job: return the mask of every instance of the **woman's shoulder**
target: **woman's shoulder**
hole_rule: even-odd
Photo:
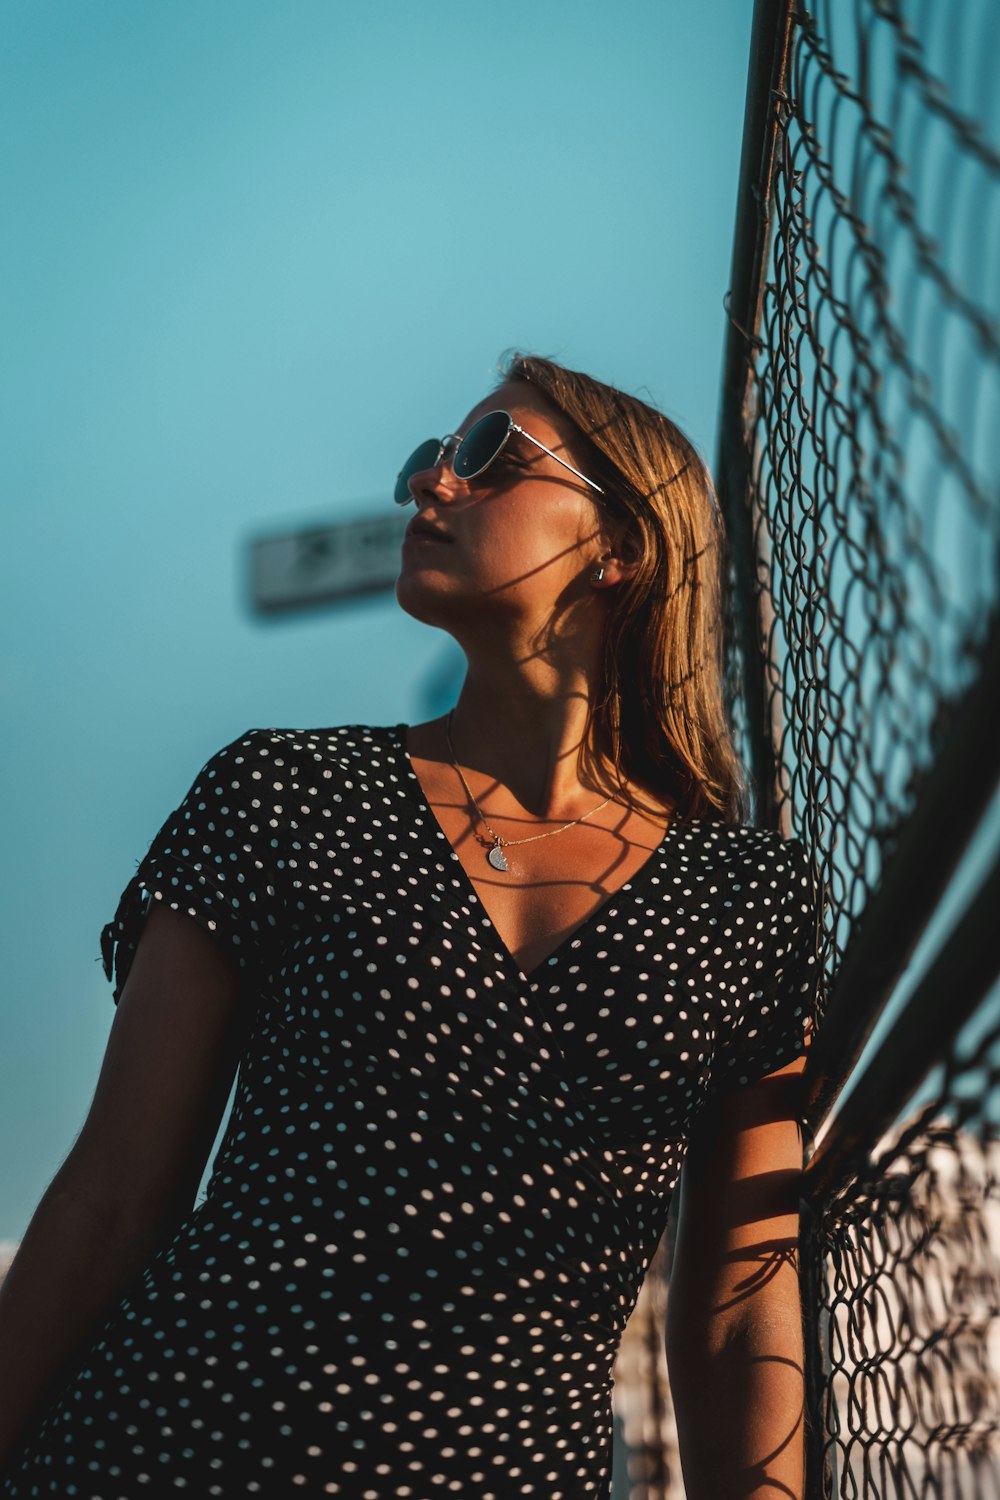
[[[363,780],[368,772],[378,775],[380,768],[394,764],[405,747],[406,724],[382,725],[363,723],[347,723],[338,725],[314,727],[259,727],[247,729],[213,756],[208,766],[216,772],[250,766],[255,774],[274,772],[277,784],[284,780],[293,783],[309,777],[313,768],[320,768],[327,777],[337,769]]]
[[[776,829],[749,823],[727,821],[716,815],[678,817],[676,827],[704,845],[711,845],[722,853],[734,856],[758,852],[774,855],[789,854],[803,847],[803,840],[797,835],[786,836]]]
[[[343,724],[311,728],[271,726],[249,728],[214,751],[201,767],[194,784],[195,790],[208,782],[235,788],[240,784],[258,783],[264,778],[279,789],[286,780],[295,780],[299,774],[307,774],[311,765],[339,765],[345,770],[376,766],[391,754],[394,747],[403,742],[404,725]]]
[[[779,830],[746,823],[727,822],[715,817],[702,816],[678,821],[676,850],[690,861],[708,865],[731,877],[739,872],[760,884],[784,888],[798,884],[811,863],[803,839],[795,835],[786,838]]]
[[[317,727],[260,727],[248,729],[224,747],[219,753],[238,753],[242,748],[263,755],[274,755],[285,751],[298,752],[342,752],[364,754],[366,748],[379,747],[403,734],[406,726],[402,724],[376,725],[365,723],[346,723],[338,725]]]

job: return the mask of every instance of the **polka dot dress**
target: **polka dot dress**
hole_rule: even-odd
[[[423,795],[400,726],[251,731],[215,753],[157,835],[102,934],[102,958],[117,1004],[152,901],[186,913],[228,947],[244,973],[254,1023],[239,1068],[234,1106],[203,1200],[153,1256],[88,1342],[68,1379],[23,1440],[0,1494],[118,1500],[186,1491],[198,1497],[310,1495],[389,1500],[607,1497],[610,1491],[612,1366],[620,1337],[661,1234],[692,1124],[709,1095],[762,1076],[803,1052],[817,985],[815,889],[804,845],[771,832],[706,820],[675,823],[641,870],[528,975],[505,948]]]

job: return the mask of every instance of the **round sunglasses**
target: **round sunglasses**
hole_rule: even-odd
[[[394,498],[396,504],[402,506],[415,499],[408,484],[414,474],[437,466],[451,443],[457,442],[451,461],[453,472],[459,479],[469,480],[483,473],[498,457],[505,447],[512,433],[519,434],[558,462],[599,494],[604,495],[603,489],[549,449],[514,421],[510,414],[503,410],[494,410],[479,418],[461,439],[451,433],[440,439],[428,439],[416,448],[401,469],[396,479]]]

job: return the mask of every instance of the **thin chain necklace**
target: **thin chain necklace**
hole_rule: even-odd
[[[510,869],[503,848],[531,842],[560,833],[585,821],[606,806],[612,800],[610,796],[587,813],[555,830],[550,830],[545,833],[518,840],[508,840],[495,833],[486,819],[458,763],[452,742],[451,727],[454,709],[447,716],[445,730],[451,760],[474,807],[489,836],[489,841],[476,833],[476,839],[483,844],[490,844],[487,855],[488,862],[496,871],[505,872]]]

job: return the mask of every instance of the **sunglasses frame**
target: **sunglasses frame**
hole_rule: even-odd
[[[429,439],[424,442],[438,441],[438,451],[433,463],[426,465],[427,469],[436,467],[441,461],[450,443],[457,443],[451,457],[452,470],[463,482],[477,477],[486,471],[504,450],[512,433],[519,434],[568,470],[599,494],[603,495],[605,490],[543,444],[515,421],[506,410],[498,408],[485,414],[477,420],[463,437],[459,438],[457,434],[448,434],[440,440]],[[508,423],[507,430],[497,447],[482,466],[466,474],[458,475],[455,467],[456,461],[463,445],[480,424],[499,415],[505,417]],[[408,492],[407,497],[401,500],[394,497],[396,503],[403,506],[415,498],[409,488],[410,474],[406,480]],[[421,443],[414,452],[420,451]],[[418,468],[414,473],[422,471]]]

